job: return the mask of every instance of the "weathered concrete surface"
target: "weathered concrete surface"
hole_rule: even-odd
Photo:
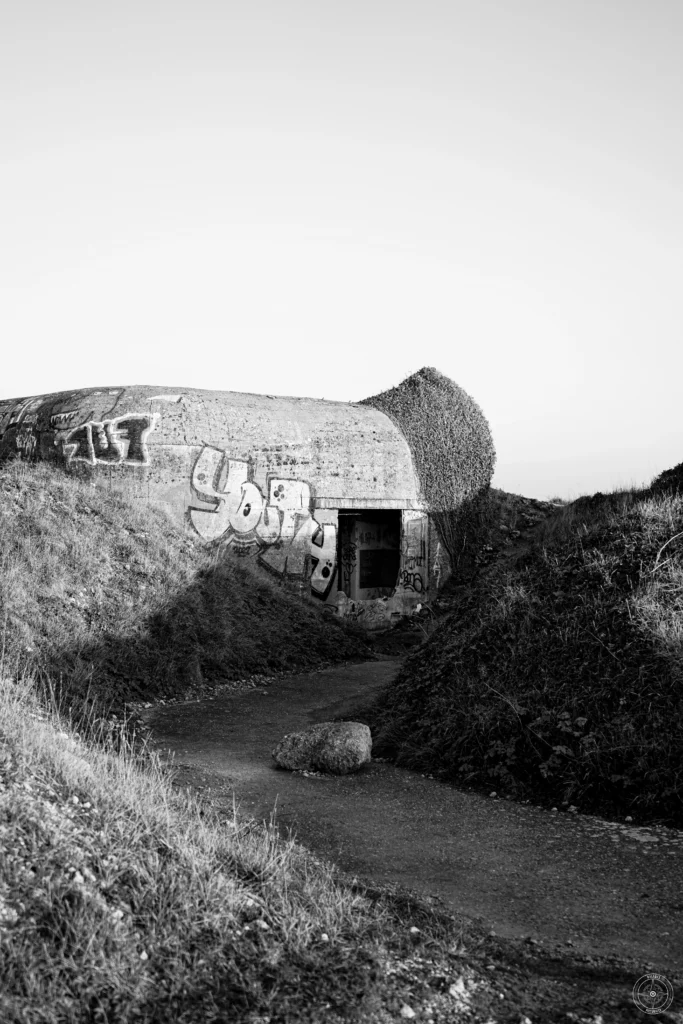
[[[419,488],[406,439],[387,416],[367,406],[302,398],[290,398],[182,388],[122,387],[76,391],[0,402],[0,450],[52,459],[62,458],[68,466],[85,465],[109,474],[114,484],[130,480],[126,468],[145,471],[135,477],[176,510],[197,507],[215,511],[216,475],[225,468],[218,454],[227,453],[230,460],[247,463],[250,480],[267,494],[270,480],[283,479],[306,481],[316,508],[422,508]],[[193,488],[190,484],[200,454],[205,455],[197,470]]]
[[[450,561],[428,515],[410,445],[392,417],[368,404],[190,389],[134,386],[86,389],[0,402],[0,456],[50,461],[132,499],[161,503],[187,529],[238,554],[253,556],[267,571],[295,584],[371,629],[383,627],[422,604],[444,583],[451,571]]]

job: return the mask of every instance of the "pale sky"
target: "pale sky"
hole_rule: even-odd
[[[575,495],[645,481],[683,459],[683,344],[683,5],[677,0],[238,0],[42,0],[20,0],[0,12],[0,399],[101,385],[150,384],[311,396],[352,402],[392,386],[423,365],[434,365],[473,395],[491,424],[498,456],[494,485],[530,496]]]

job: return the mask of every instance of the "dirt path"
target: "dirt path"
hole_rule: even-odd
[[[271,750],[286,732],[346,714],[388,682],[400,663],[389,660],[340,666],[282,679],[268,685],[197,702],[149,708],[142,716],[160,749],[173,751],[181,784],[211,788],[212,800],[231,809],[233,792],[244,811],[267,820],[277,804],[277,820],[283,832],[291,827],[304,845],[337,863],[343,870],[380,884],[388,882],[437,894],[465,916],[482,918],[497,934],[511,938],[529,936],[548,947],[567,943],[568,950],[605,957],[611,955],[638,960],[645,970],[666,971],[680,966],[683,943],[683,834],[671,830],[620,826],[594,817],[564,814],[490,798],[377,761],[358,774],[341,778],[278,771],[271,760]]]

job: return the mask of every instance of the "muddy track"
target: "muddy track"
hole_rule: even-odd
[[[455,912],[482,920],[487,927],[508,938],[530,937],[549,948],[636,960],[644,970],[676,971],[683,948],[683,833],[661,828],[638,828],[589,816],[560,813],[488,797],[376,760],[355,776],[337,777],[284,772],[274,767],[270,753],[282,735],[311,723],[346,716],[390,681],[401,662],[388,659],[360,664],[349,664],[279,679],[271,684],[192,703],[151,707],[142,714],[157,746],[174,757],[179,783],[210,791],[211,801],[231,814],[233,795],[245,813],[267,820],[276,809],[276,821],[284,834],[291,828],[305,845],[349,873],[380,884],[390,883],[439,895]]]

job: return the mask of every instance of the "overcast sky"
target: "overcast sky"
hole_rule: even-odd
[[[492,426],[499,459],[494,484],[529,496],[573,495],[645,480],[683,459],[683,121],[683,7],[678,0],[268,0],[82,0],[20,0],[0,13],[0,399],[89,386],[141,383],[357,400],[394,385],[423,365],[433,365],[465,388],[480,404]]]

